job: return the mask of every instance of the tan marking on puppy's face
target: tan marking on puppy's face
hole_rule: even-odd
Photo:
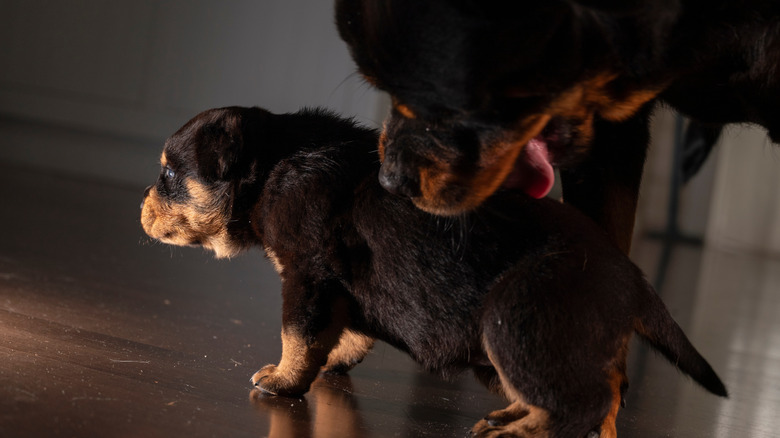
[[[151,237],[164,243],[181,246],[190,246],[199,245],[214,252],[217,258],[227,258],[237,255],[242,247],[232,240],[227,229],[230,207],[230,197],[225,193],[218,193],[194,179],[178,176],[175,171],[169,174],[164,163],[161,176],[156,185],[150,189],[144,201],[141,217],[141,221],[144,231]],[[160,162],[167,163],[165,153]],[[165,189],[166,195],[160,192],[161,187]]]

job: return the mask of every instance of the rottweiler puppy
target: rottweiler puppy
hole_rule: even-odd
[[[702,122],[717,124],[746,122],[764,125],[775,142],[780,140],[780,74],[780,2],[763,0],[705,2],[698,0],[568,0],[484,2],[459,0],[421,2],[413,0],[336,0],[336,17],[339,30],[366,81],[391,94],[393,107],[385,126],[380,146],[383,162],[379,177],[385,189],[410,197],[421,209],[440,215],[457,215],[480,204],[501,187],[516,187],[537,198],[545,195],[553,184],[553,166],[560,168],[564,199],[603,226],[626,253],[630,248],[637,198],[649,137],[648,128],[650,110],[659,99]]]
[[[377,133],[319,109],[279,115],[257,108],[230,107],[205,111],[184,125],[165,144],[158,181],[146,190],[141,217],[143,228],[153,238],[175,245],[199,245],[227,258],[253,246],[262,247],[282,278],[282,356],[278,364],[262,367],[252,378],[253,385],[270,395],[297,396],[306,392],[321,370],[344,373],[362,360],[378,338],[406,352],[429,371],[448,377],[470,368],[485,385],[509,399],[509,407],[489,414],[472,429],[475,436],[562,437],[616,437],[615,420],[627,384],[626,359],[629,339],[635,332],[711,393],[726,396],[726,389],[714,371],[695,350],[637,267],[611,242],[604,231],[572,207],[546,199],[535,200],[520,192],[499,190],[472,211],[448,219],[417,209],[409,198],[388,193],[378,182]]]

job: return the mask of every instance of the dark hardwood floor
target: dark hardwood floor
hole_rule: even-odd
[[[309,394],[299,399],[261,397],[250,393],[249,377],[262,365],[278,361],[280,353],[280,298],[278,277],[260,252],[251,252],[229,261],[218,261],[199,249],[172,248],[151,242],[141,231],[138,216],[142,190],[7,165],[0,165],[0,434],[4,437],[363,437],[463,437],[484,414],[505,405],[466,374],[449,383],[421,371],[409,358],[382,343],[347,377],[320,377]],[[618,416],[621,437],[778,437],[780,394],[780,261],[683,246],[674,252],[664,296],[675,316],[731,389],[731,399],[716,399],[682,377],[662,359],[635,342],[631,359],[628,405]],[[652,274],[657,250],[652,242],[640,242],[634,257]]]

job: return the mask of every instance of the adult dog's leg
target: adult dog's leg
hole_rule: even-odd
[[[654,104],[649,103],[628,120],[621,122],[609,122],[602,120],[595,122],[593,143],[588,156],[574,168],[561,170],[561,177],[564,202],[571,204],[590,217],[606,230],[616,244],[627,254],[630,250],[640,185],[649,139],[649,116]]]

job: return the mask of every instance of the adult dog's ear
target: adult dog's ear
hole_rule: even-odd
[[[226,181],[240,178],[248,173],[253,162],[253,152],[257,150],[258,134],[265,111],[255,108],[229,107],[221,109],[214,119],[201,127],[196,144],[197,163],[200,176],[209,181]]]

